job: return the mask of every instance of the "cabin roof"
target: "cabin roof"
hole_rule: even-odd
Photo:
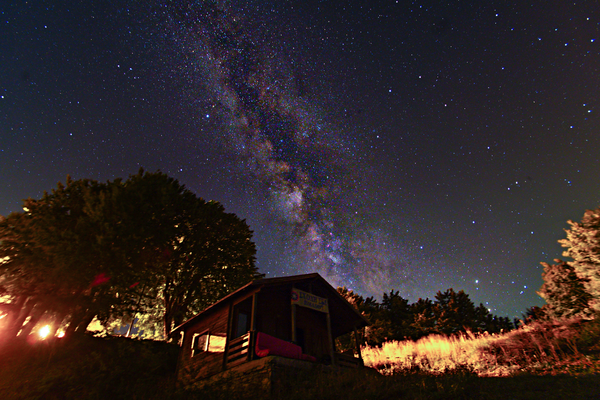
[[[250,293],[262,290],[264,288],[273,288],[279,286],[286,286],[293,287],[298,286],[299,289],[304,290],[302,287],[309,285],[313,290],[315,295],[328,298],[329,302],[330,314],[334,337],[350,332],[355,329],[366,326],[370,324],[363,316],[322,277],[317,273],[290,276],[258,279],[250,282],[216,302],[185,322],[173,329],[172,333],[174,334],[180,331],[184,331],[190,326],[203,319],[206,315],[215,311],[227,304]]]

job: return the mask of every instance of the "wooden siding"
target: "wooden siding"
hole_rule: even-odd
[[[184,338],[180,355],[178,374],[178,378],[185,386],[189,383],[215,374],[223,370],[223,352],[200,352],[192,356],[192,341],[195,334],[200,334],[207,331],[210,334],[217,334],[220,336],[226,336],[228,327],[228,307],[224,307],[214,312],[194,325],[185,330]]]

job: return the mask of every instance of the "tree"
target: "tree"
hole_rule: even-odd
[[[540,321],[545,319],[546,317],[546,312],[544,307],[534,306],[530,307],[528,307],[525,312],[522,316],[525,322],[528,321]]]
[[[388,294],[384,292],[381,304],[384,319],[390,322],[387,334],[387,340],[403,340],[410,334],[409,329],[411,318],[411,310],[407,300],[401,297],[398,291],[394,292],[393,290]]]
[[[570,257],[574,261],[566,263],[572,267],[572,271],[579,279],[589,296],[589,308],[591,312],[596,312],[600,311],[600,208],[586,211],[580,223],[569,220],[570,229],[566,229],[567,239],[558,240],[560,244],[568,250],[563,251],[563,256]],[[556,276],[564,277],[564,271]]]
[[[94,318],[106,323],[139,315],[153,315],[160,319],[165,338],[173,327],[219,298],[250,280],[257,271],[254,265],[255,249],[248,226],[233,214],[227,214],[218,202],[206,202],[187,189],[176,180],[161,173],[146,173],[142,170],[128,179],[104,183],[87,180],[72,181],[69,177],[65,186],[61,184],[49,194],[45,193],[41,200],[25,200],[24,213],[13,213],[0,222],[0,288],[9,300],[3,309],[11,309],[4,325],[14,333],[28,334],[41,317],[67,321],[67,333],[84,331]]]
[[[498,333],[507,332],[515,328],[515,324],[507,317],[501,317],[491,314],[490,310],[481,303],[479,306],[475,308],[475,315],[472,327],[472,329],[478,332]]]
[[[94,252],[93,232],[85,216],[86,200],[103,190],[102,185],[94,181],[86,180],[74,181],[68,178],[66,186],[61,184],[51,193],[45,193],[40,200],[27,199],[24,203],[24,213],[12,213],[0,223],[0,274],[3,285],[13,309],[9,316],[5,327],[11,335],[27,336],[37,322],[44,317],[52,317],[58,320],[70,313],[72,330],[80,326],[88,315],[85,311],[89,308],[89,303],[98,300],[96,290],[93,285],[95,272],[92,266],[97,258]]]
[[[380,304],[371,296],[366,299],[350,290],[345,287],[336,290],[370,322],[370,326],[361,329],[358,334],[359,345],[364,345],[377,346],[387,340],[390,335],[390,321],[386,317],[387,315],[383,312]],[[354,334],[350,333],[336,339],[336,342],[339,350],[349,350],[355,348],[355,339]]]
[[[545,267],[542,276],[544,283],[538,293],[547,303],[543,310],[545,316],[551,318],[558,318],[578,316],[588,317],[590,310],[590,304],[592,297],[585,288],[586,283],[590,282],[588,278],[578,276],[573,265],[562,260],[556,259],[556,264],[540,263]]]
[[[434,303],[428,298],[425,299],[419,298],[418,301],[410,305],[411,316],[410,329],[410,337],[415,340],[419,338],[436,332],[436,317],[434,311]]]
[[[473,328],[473,323],[475,319],[475,309],[474,305],[466,293],[462,290],[456,292],[451,288],[442,293],[438,291],[435,297],[434,314],[436,318],[436,328],[440,333],[451,334]]]
[[[153,246],[157,250],[154,259],[162,261],[154,266],[156,280],[146,285],[148,302],[144,302],[144,308],[152,311],[147,313],[147,322],[160,320],[165,338],[169,335],[172,328],[227,294],[253,279],[257,271],[254,265],[256,248],[251,239],[252,233],[245,222],[233,214],[225,213],[223,206],[217,202],[206,202],[181,187],[177,182],[163,175],[145,176],[138,175],[130,178],[126,186],[128,192],[142,199],[148,197],[144,193],[155,193],[155,187],[161,187],[165,189],[152,206],[152,208],[140,213],[135,210],[128,210],[126,215],[130,219],[126,226],[134,226],[143,221],[148,214],[154,215],[155,225],[150,232],[167,229],[173,232]],[[166,215],[159,215],[168,209],[172,210]],[[129,198],[127,204],[138,204]]]

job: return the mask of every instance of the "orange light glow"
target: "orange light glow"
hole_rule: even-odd
[[[51,329],[50,325],[47,325],[43,327],[38,331],[38,335],[39,335],[41,339],[45,339],[50,333],[50,329]]]

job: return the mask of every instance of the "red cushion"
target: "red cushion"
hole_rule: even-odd
[[[301,347],[295,344],[274,337],[258,331],[255,346],[255,354],[259,357],[264,357],[268,355],[274,355],[298,359],[304,359],[303,356]],[[315,357],[307,356],[313,358]]]

